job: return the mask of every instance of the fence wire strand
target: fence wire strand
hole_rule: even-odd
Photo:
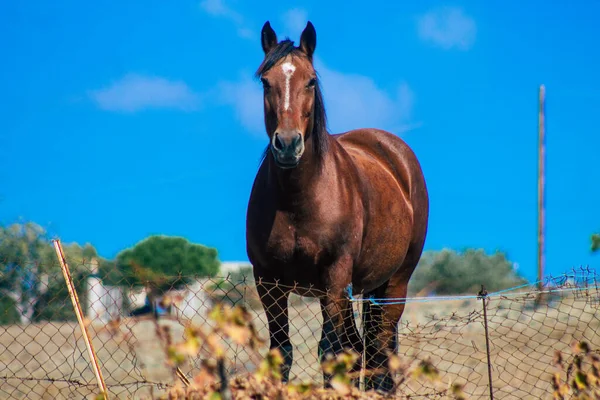
[[[327,294],[312,288],[302,288],[257,282],[251,277],[243,274],[194,279],[175,277],[170,282],[175,288],[169,292],[170,304],[161,304],[161,297],[149,302],[143,289],[132,287],[126,279],[112,279],[111,285],[104,284],[93,261],[68,260],[102,370],[111,398],[150,398],[174,384],[173,370],[169,366],[160,336],[166,326],[174,341],[185,340],[185,323],[190,322],[205,326],[212,324],[206,315],[213,305],[221,302],[244,305],[251,313],[259,335],[267,341],[261,353],[268,351],[268,328],[258,289],[275,300],[292,288],[310,297],[291,294],[289,300],[289,332],[294,351],[294,360],[290,375],[292,381],[322,383],[322,373],[317,350],[321,334],[322,312],[318,297]],[[595,272],[584,267],[560,276],[547,278],[540,292],[532,284],[485,295],[494,395],[496,399],[552,398],[551,376],[554,372],[552,358],[555,350],[568,353],[573,340],[585,340],[594,348],[600,348],[599,291]],[[6,274],[20,274],[16,284],[0,286],[0,398],[14,399],[71,398],[87,398],[97,393],[97,385],[59,265],[35,265],[19,271],[15,268],[7,271],[0,282],[7,282]],[[474,293],[464,296],[394,299],[407,303],[398,331],[399,355],[410,360],[430,360],[439,371],[443,381],[462,383],[469,398],[490,398],[482,300]],[[256,357],[243,346],[228,341],[227,366],[230,376],[252,372],[258,367]],[[410,398],[439,398],[438,387],[408,379],[399,389],[399,393]],[[363,335],[361,305],[369,300],[349,292],[359,335]],[[180,369],[190,379],[199,372],[202,363],[199,356],[188,360]],[[374,304],[386,304],[380,298]]]

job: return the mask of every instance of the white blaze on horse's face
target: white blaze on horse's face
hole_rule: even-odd
[[[296,69],[296,67],[290,62],[284,62],[281,67],[283,72],[286,79],[285,83],[284,106],[284,110],[288,112],[290,105],[290,80]]]

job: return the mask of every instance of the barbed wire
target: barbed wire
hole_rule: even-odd
[[[566,351],[574,340],[587,340],[592,347],[600,348],[598,308],[600,297],[596,272],[587,268],[578,268],[559,276],[545,278],[542,291],[537,290],[535,282],[487,294],[391,299],[365,299],[349,290],[358,331],[364,338],[363,321],[374,316],[363,313],[362,306],[367,303],[380,306],[399,301],[408,304],[398,328],[399,354],[410,360],[431,360],[444,382],[460,382],[469,398],[489,398],[488,353],[495,399],[547,398],[552,395],[553,351]],[[143,287],[134,286],[124,277],[112,280],[108,286],[90,260],[69,260],[72,272],[106,384],[112,398],[151,397],[165,391],[177,382],[161,342],[165,331],[176,342],[184,340],[189,322],[206,326],[212,324],[207,314],[215,304],[243,305],[250,313],[259,334],[266,341],[261,350],[264,354],[268,349],[268,328],[257,288],[274,297],[297,289],[309,297],[289,295],[289,329],[295,356],[289,377],[292,382],[322,383],[322,372],[317,349],[321,333],[322,314],[319,298],[329,294],[318,289],[255,281],[251,275],[229,274],[224,277],[169,277],[172,288],[149,300]],[[94,376],[58,263],[45,265],[30,265],[19,272],[21,278],[9,284],[6,272],[0,281],[3,296],[0,302],[0,398],[80,398],[98,392]],[[243,346],[227,341],[226,352],[228,375],[233,376],[247,374],[257,370],[257,358]],[[443,398],[438,386],[408,379],[399,389],[399,395],[415,398]],[[191,380],[202,368],[201,358],[190,357],[181,367],[181,373]]]

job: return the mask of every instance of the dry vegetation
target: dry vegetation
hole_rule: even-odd
[[[345,392],[344,384],[330,392],[312,388],[321,385],[321,370],[317,360],[317,345],[321,320],[319,304],[309,299],[295,298],[290,313],[290,327],[295,354],[291,375],[292,385],[283,387],[270,372],[277,361],[277,354],[265,358],[268,345],[260,340],[268,338],[265,317],[260,309],[249,308],[249,314],[226,317],[224,310],[210,318],[200,315],[189,324],[175,319],[125,319],[106,326],[91,325],[93,340],[112,399],[148,399],[161,397],[179,380],[168,363],[174,359],[193,384],[205,383],[203,394],[218,393],[218,368],[214,363],[221,350],[233,398],[248,398],[257,393],[271,397],[337,398]],[[562,299],[547,299],[538,308],[534,308],[535,296],[523,294],[504,299],[492,298],[487,305],[495,399],[550,399],[553,395],[553,374],[557,371],[553,359],[556,351],[570,354],[573,341],[585,340],[590,348],[600,348],[598,305],[598,294],[595,290],[565,294]],[[398,397],[423,398],[453,398],[448,386],[455,383],[463,385],[469,399],[488,398],[488,380],[481,300],[466,300],[408,304],[401,325],[399,366],[405,379],[399,386]],[[0,398],[44,399],[95,398],[97,388],[78,327],[73,323],[47,323],[33,325],[0,327]],[[438,380],[425,379],[413,373],[426,371],[433,365],[439,373]],[[201,335],[210,337],[211,329],[227,339],[212,343]],[[245,328],[249,324],[255,327],[256,334],[248,334]],[[346,393],[357,398],[366,394],[353,391]],[[337,360],[338,369],[345,360]]]

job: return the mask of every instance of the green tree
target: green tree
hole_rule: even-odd
[[[21,317],[18,312],[16,303],[14,299],[3,294],[0,298],[0,325],[6,325],[18,323],[21,321]]]
[[[4,323],[27,323],[32,320],[34,312],[34,306],[38,299],[47,289],[42,278],[45,274],[44,267],[39,263],[47,246],[44,229],[35,223],[15,224],[6,227],[0,227],[0,293],[4,299],[1,306],[3,315],[2,319]]]
[[[527,280],[518,274],[513,265],[501,251],[490,255],[479,249],[468,249],[461,253],[453,250],[445,249],[441,251],[425,251],[409,283],[409,292],[412,296],[417,293],[435,293],[441,295],[466,294],[476,294],[481,288],[483,284],[488,292],[496,291],[527,283]]]
[[[592,252],[595,252],[600,250],[600,233],[596,233],[591,236],[591,248]]]
[[[23,323],[42,320],[74,320],[75,316],[70,301],[62,272],[53,247],[48,239],[46,231],[38,224],[31,222],[17,223],[5,227],[0,225],[0,299],[0,324]],[[89,273],[89,260],[98,255],[92,245],[81,246],[76,243],[62,245],[81,302],[86,300],[85,279]]]
[[[132,248],[126,249],[118,254],[114,263],[106,263],[100,266],[102,279],[121,285],[132,287],[145,287],[150,298],[163,293],[171,289],[176,289],[188,283],[195,277],[213,276],[218,272],[220,264],[216,249],[193,243],[182,237],[159,235],[153,235],[139,242]]]

